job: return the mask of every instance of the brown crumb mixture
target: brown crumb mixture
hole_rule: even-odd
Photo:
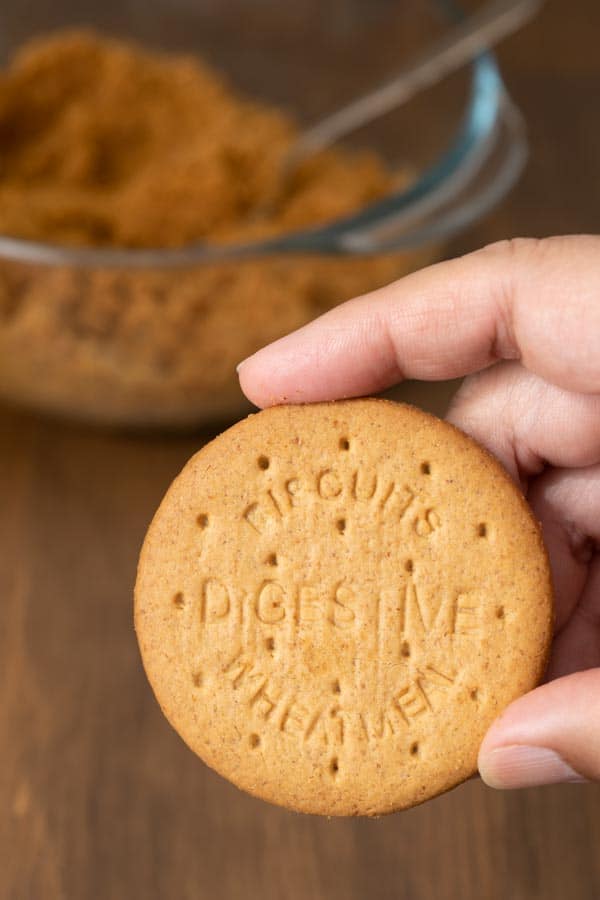
[[[219,76],[195,58],[165,56],[79,31],[41,39],[24,46],[0,81],[0,234],[70,245],[142,247],[178,246],[207,238],[214,240],[252,239],[328,220],[351,211],[389,191],[393,179],[376,156],[328,152],[305,164],[271,218],[256,213],[277,184],[277,163],[294,137],[294,124],[281,112],[234,94]],[[345,299],[385,284],[428,261],[430,250],[374,256],[283,255],[202,265],[187,269],[85,269],[27,264],[0,257],[0,397],[62,414],[111,423],[179,426],[239,416],[246,408],[234,369],[243,357]]]
[[[249,239],[329,220],[347,213],[388,192],[394,180],[374,154],[347,154],[335,149],[309,161],[299,170],[284,200],[266,221],[254,212],[276,187],[279,162],[298,131],[292,120],[281,111],[237,94],[224,79],[196,57],[161,54],[85,32],[65,32],[31,41],[17,53],[9,69],[0,76],[0,234],[78,245],[141,247],[171,247],[209,238],[218,240]]]

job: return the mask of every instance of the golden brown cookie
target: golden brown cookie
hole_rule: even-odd
[[[136,588],[135,623],[146,672],[165,715],[191,748],[218,772],[252,794],[297,810],[328,815],[375,815],[409,807],[458,784],[475,772],[478,747],[487,727],[509,702],[538,683],[546,662],[552,627],[552,588],[547,558],[538,527],[525,501],[500,464],[459,430],[414,408],[378,400],[350,401],[272,408],[243,420],[203,448],[175,479],[151,525],[141,555]]]

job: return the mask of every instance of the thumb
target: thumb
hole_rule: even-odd
[[[563,677],[543,685],[512,703],[493,724],[484,739],[479,752],[479,770],[484,781],[493,788],[509,788],[530,787],[545,784],[591,780],[600,781],[600,669],[591,669]]]

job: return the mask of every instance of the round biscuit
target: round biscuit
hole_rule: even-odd
[[[251,794],[296,810],[329,815],[377,815],[409,807],[457,785],[475,772],[478,747],[489,725],[511,701],[537,684],[546,664],[552,630],[552,585],[547,557],[538,526],[521,493],[495,458],[459,430],[415,408],[380,400],[366,399],[270,408],[236,424],[197,452],[171,486],[149,529],[141,555],[135,593],[135,624],[145,670],[165,715],[187,744],[211,767]]]

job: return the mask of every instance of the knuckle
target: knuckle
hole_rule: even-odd
[[[548,238],[533,238],[529,237],[525,238],[518,237],[504,239],[490,244],[484,247],[481,252],[486,255],[500,256],[504,259],[520,261],[524,260],[529,260],[534,257],[544,254],[549,244],[556,239]]]
[[[560,235],[541,238],[531,237],[520,237],[503,239],[485,246],[479,251],[481,255],[499,257],[504,261],[514,261],[520,264],[542,264],[561,257],[565,253],[572,254],[577,251],[585,253],[600,253],[600,235],[577,235]]]

